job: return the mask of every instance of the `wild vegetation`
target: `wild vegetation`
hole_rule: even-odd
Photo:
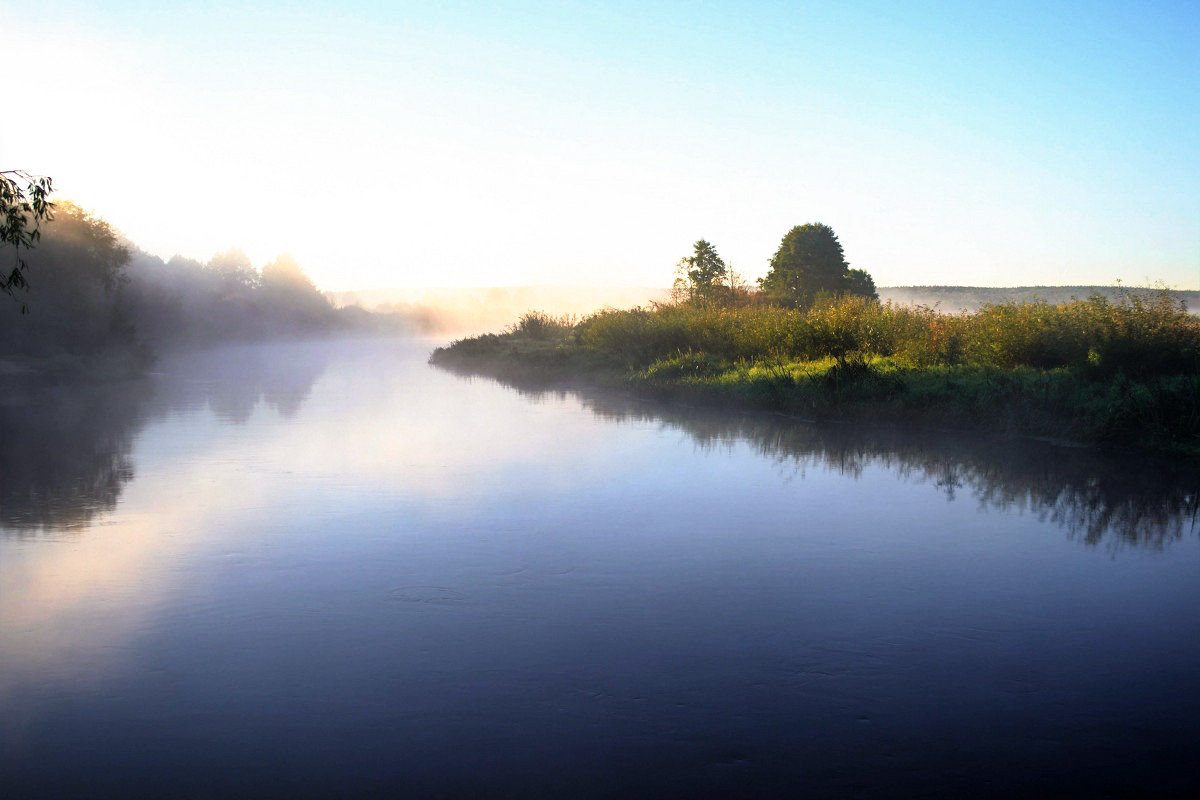
[[[698,403],[718,403],[770,409],[804,416],[902,420],[1068,439],[1106,446],[1192,453],[1200,449],[1200,322],[1167,292],[1129,293],[1118,302],[1099,295],[1055,304],[1043,301],[991,304],[974,313],[945,314],[929,308],[880,303],[864,291],[797,291],[785,307],[771,272],[758,292],[729,292],[721,303],[700,292],[673,303],[626,310],[605,309],[577,321],[530,312],[503,334],[461,340],[434,352],[432,362],[509,377],[585,380]]]

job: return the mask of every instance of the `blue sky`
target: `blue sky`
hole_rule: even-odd
[[[239,245],[259,263],[290,250],[325,288],[511,285],[668,285],[674,264],[702,236],[749,278],[760,276],[780,239],[792,225],[821,220],[837,230],[851,264],[869,270],[880,285],[922,284],[1027,285],[1161,282],[1184,288],[1200,288],[1200,5],[1193,3],[479,3],[38,3],[0,2],[5,38],[39,77],[18,122],[0,128],[0,163],[51,174],[64,193],[107,218],[149,251],[202,257]]]

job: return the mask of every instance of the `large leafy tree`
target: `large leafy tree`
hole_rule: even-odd
[[[782,305],[793,307],[808,307],[821,295],[851,294],[877,297],[873,281],[864,270],[850,269],[845,259],[843,249],[832,228],[822,223],[810,223],[792,228],[785,236],[770,262],[770,272],[760,280],[760,285],[767,298]]]
[[[52,191],[52,182],[50,178],[33,176],[21,170],[0,171],[0,254],[12,246],[12,262],[0,266],[0,291],[11,296],[18,289],[26,288],[28,284],[25,276],[26,264],[21,251],[32,247],[41,237],[40,222],[52,220],[54,204],[48,199]]]

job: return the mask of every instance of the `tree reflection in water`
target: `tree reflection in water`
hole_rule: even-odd
[[[916,432],[880,426],[818,425],[779,415],[686,407],[580,388],[569,392],[594,414],[605,420],[654,422],[685,432],[704,449],[748,443],[755,451],[802,475],[808,469],[826,469],[857,478],[868,468],[886,468],[907,480],[926,483],[953,500],[966,493],[987,509],[1027,511],[1062,528],[1074,540],[1115,549],[1128,546],[1156,549],[1195,532],[1200,504],[1200,467],[1190,463],[1104,456],[1084,449],[947,432]],[[114,508],[136,469],[131,455],[136,438],[146,425],[169,414],[208,407],[221,421],[243,425],[261,404],[286,418],[296,415],[336,351],[297,343],[224,348],[171,358],[161,373],[140,380],[52,385],[7,385],[0,404],[0,530],[9,535],[80,529]],[[536,385],[505,383],[530,398],[569,393]]]
[[[48,531],[72,531],[88,527],[97,517],[113,511],[126,484],[135,476],[131,454],[136,437],[148,424],[167,415],[208,407],[222,421],[243,425],[261,403],[288,419],[300,409],[333,355],[328,348],[282,343],[222,347],[173,356],[162,364],[162,372],[137,380],[39,383],[8,380],[0,405],[0,534],[29,536]]]
[[[656,422],[684,432],[705,448],[748,443],[755,451],[801,473],[815,467],[858,478],[868,466],[889,469],[907,480],[929,484],[952,500],[966,491],[986,509],[1027,511],[1062,528],[1071,539],[1116,550],[1125,547],[1157,549],[1196,532],[1200,497],[1200,469],[1192,462],[1099,454],[1091,450],[1036,441],[942,431],[914,431],[893,427],[839,423],[817,424],[780,414],[750,413],[661,403],[587,388],[557,389],[538,384],[500,381],[533,399],[542,395],[575,396],[596,416],[613,421]]]
[[[43,529],[74,529],[88,525],[96,515],[111,511],[134,472],[130,454],[134,438],[145,422],[150,382],[140,381],[96,385],[29,387],[21,393],[7,393],[0,407],[0,529],[26,533]]]

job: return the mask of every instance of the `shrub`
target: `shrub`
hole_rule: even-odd
[[[509,328],[508,332],[515,335],[537,340],[545,340],[553,338],[568,338],[574,330],[576,323],[575,319],[568,315],[557,317],[541,311],[528,311],[519,318],[518,322]]]

